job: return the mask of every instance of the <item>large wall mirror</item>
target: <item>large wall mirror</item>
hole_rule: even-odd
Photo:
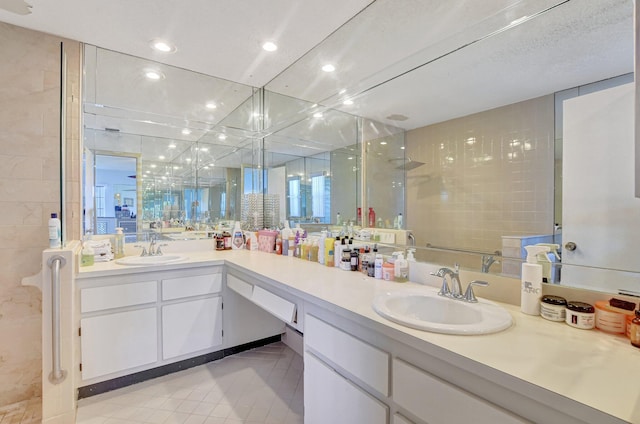
[[[524,244],[541,242],[561,244],[562,266],[554,275],[553,282],[613,292],[634,291],[640,281],[634,233],[640,214],[636,200],[629,200],[624,214],[579,201],[588,198],[605,200],[599,204],[616,205],[633,195],[632,139],[626,145],[627,133],[609,132],[610,119],[584,133],[580,115],[594,123],[605,114],[595,106],[617,104],[629,122],[615,122],[619,128],[633,124],[633,114],[624,104],[633,75],[633,4],[632,0],[506,1],[477,2],[458,8],[436,2],[423,2],[406,9],[392,0],[377,0],[260,90],[254,88],[86,46],[85,139],[92,138],[94,151],[140,154],[141,174],[153,177],[150,183],[140,182],[143,192],[138,215],[140,229],[176,216],[194,223],[260,218],[263,225],[280,225],[283,221],[320,226],[335,223],[337,216],[357,221],[357,210],[374,207],[384,226],[401,212],[415,239],[418,259],[449,265],[457,261],[468,268],[517,277]],[[157,81],[147,80],[144,71],[159,70]],[[320,71],[327,62],[336,65],[335,73]],[[588,134],[599,134],[600,139],[587,140]],[[598,238],[586,240],[584,234],[598,234]],[[206,109],[207,102],[215,102],[216,109]],[[572,241],[576,250],[563,248]]]

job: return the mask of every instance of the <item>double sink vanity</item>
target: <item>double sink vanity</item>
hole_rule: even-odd
[[[629,379],[630,371],[636,368],[638,353],[624,338],[583,330],[521,314],[518,307],[479,299],[479,303],[469,303],[437,296],[437,288],[428,285],[377,280],[357,272],[347,272],[293,258],[251,251],[214,251],[212,247],[198,251],[166,252],[163,257],[124,257],[126,265],[111,262],[80,269],[75,278],[77,306],[81,335],[76,340],[81,352],[82,371],[76,382],[82,397],[158,373],[222,357],[244,347],[278,338],[288,327],[303,336],[305,424],[333,422],[385,424],[475,422],[510,423],[533,422],[594,423],[640,422],[640,389]]]

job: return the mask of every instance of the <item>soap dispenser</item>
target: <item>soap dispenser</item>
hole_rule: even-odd
[[[397,257],[394,263],[394,281],[399,282],[404,282],[408,281],[409,267],[408,260],[404,258],[403,252],[398,252]]]
[[[538,262],[538,254],[546,254],[549,250],[548,246],[542,246],[530,245],[525,247],[527,254],[526,262],[522,264],[521,293],[521,312],[530,315],[540,315],[540,301],[542,294],[542,289],[543,267]]]

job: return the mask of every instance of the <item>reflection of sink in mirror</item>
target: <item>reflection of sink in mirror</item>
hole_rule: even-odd
[[[438,333],[467,335],[495,333],[510,328],[512,319],[508,311],[496,304],[479,299],[478,303],[468,303],[438,296],[435,291],[403,292],[379,294],[374,300],[373,307],[376,312],[383,317],[399,324],[418,329]]]
[[[116,260],[116,264],[123,265],[139,266],[152,265],[158,265],[171,264],[186,261],[188,257],[181,255],[162,255],[158,256],[129,256]]]

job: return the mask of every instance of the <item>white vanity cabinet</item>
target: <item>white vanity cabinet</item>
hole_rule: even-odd
[[[222,308],[223,275],[221,266],[209,266],[198,268],[143,272],[139,268],[125,275],[77,279],[77,287],[79,291],[81,368],[81,385],[92,384],[160,366],[199,355],[222,350]]]

